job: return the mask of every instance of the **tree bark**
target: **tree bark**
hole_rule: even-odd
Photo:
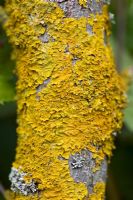
[[[18,145],[16,151],[16,157],[9,178],[11,182],[11,188],[10,199],[19,200],[31,199],[80,200],[84,199],[95,200],[100,200],[104,199],[105,186],[106,182],[107,160],[112,154],[114,136],[121,129],[123,116],[122,111],[125,105],[124,85],[121,78],[117,73],[109,43],[109,37],[110,33],[109,26],[108,1],[102,0],[42,0],[6,0],[5,8],[8,16],[8,18],[5,24],[5,28],[14,49],[13,56],[16,60],[18,81],[17,82],[18,124]]]

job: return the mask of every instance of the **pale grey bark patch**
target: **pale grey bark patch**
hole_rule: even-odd
[[[46,32],[38,38],[44,43],[48,43],[49,42],[49,38],[50,38],[47,32]]]
[[[100,0],[99,2],[96,0],[87,0],[87,7],[82,7],[84,6],[80,5],[78,0],[45,0],[48,2],[54,2],[58,4],[62,9],[64,12],[66,17],[71,17],[78,18],[83,17],[81,16],[87,17],[91,14],[102,13],[102,8],[104,4],[109,4],[109,0]]]
[[[54,42],[56,40],[54,38],[50,36],[48,32],[48,28],[47,23],[46,25],[44,21],[42,21],[41,24],[44,29],[45,29],[45,33],[39,36],[39,40],[40,39],[42,43]]]
[[[49,32],[45,32],[45,33],[39,36],[39,40],[40,39],[42,43],[54,42],[56,40],[47,33]]]
[[[87,24],[86,27],[87,32],[89,35],[93,35],[93,27],[91,25]]]
[[[88,190],[89,194],[93,193],[93,190],[96,183],[101,182],[106,182],[107,172],[107,162],[106,158],[103,160],[99,169],[95,171],[96,165],[96,161],[93,157],[93,153],[88,150],[81,150],[81,152],[79,153],[75,153],[75,154],[70,156],[68,161],[69,165],[70,172],[71,176],[77,184],[81,182],[85,184]]]
[[[48,84],[49,84],[51,79],[50,78],[46,78],[48,79],[44,80],[44,82],[36,87],[36,100],[39,101],[40,99],[39,92],[41,92],[43,88],[46,88]]]
[[[75,65],[77,61],[81,60],[77,57],[73,57],[72,61],[72,65]]]
[[[46,78],[48,79],[44,80],[44,82],[38,86],[37,85],[36,92],[39,93],[43,88],[47,87],[47,86],[51,79],[50,78]]]
[[[9,180],[11,181],[11,190],[16,193],[19,193],[25,196],[32,195],[38,191],[38,190],[37,186],[34,180],[32,178],[31,181],[28,183],[26,183],[24,179],[24,177],[28,174],[24,172],[20,170],[22,169],[17,169],[13,167],[11,170],[11,172],[9,176]]]

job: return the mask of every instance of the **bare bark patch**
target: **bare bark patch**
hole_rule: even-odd
[[[49,78],[48,77],[45,81],[36,88],[36,92],[39,93],[43,88],[47,87],[47,86],[51,79]]]
[[[81,182],[85,184],[86,185],[89,192],[89,194],[93,193],[94,186],[99,182],[106,182],[107,172],[107,161],[105,158],[101,164],[100,168],[98,170],[94,170],[96,169],[96,161],[93,157],[93,153],[88,150],[83,150],[79,153],[77,153],[75,154],[70,156],[69,161],[69,163],[70,173],[73,178],[75,182],[79,183]]]
[[[107,0],[103,0],[99,1],[95,0],[87,0],[87,5],[88,6],[84,7],[81,5],[80,5],[78,0],[47,0],[47,2],[54,2],[58,4],[62,9],[65,13],[66,17],[70,17],[79,18],[84,16],[85,17],[91,16],[89,15],[93,13],[93,14],[100,13],[102,12],[102,8],[104,4],[108,4],[110,2]]]

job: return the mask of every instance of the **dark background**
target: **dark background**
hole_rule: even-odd
[[[114,19],[112,19],[112,32],[111,42],[114,53],[116,59],[117,67],[118,71],[122,72],[123,70],[130,75],[131,79],[129,87],[128,96],[128,106],[125,112],[124,126],[120,134],[116,138],[116,148],[113,153],[113,156],[110,163],[108,172],[108,176],[106,200],[133,200],[133,134],[133,72],[133,0],[112,0],[110,8],[110,12],[114,14]],[[15,92],[15,84],[16,78],[14,74],[15,64],[10,58],[11,48],[6,37],[4,32],[0,25],[0,194],[0,200],[4,199],[2,194],[4,190],[9,188],[10,184],[8,180],[8,175],[10,172],[11,164],[14,159],[16,143],[16,115]],[[0,5],[3,5],[4,0],[0,0]]]

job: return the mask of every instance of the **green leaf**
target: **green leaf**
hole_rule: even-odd
[[[12,52],[10,45],[8,44],[8,40],[3,30],[2,31],[2,27],[0,27],[0,103],[3,103],[9,101],[13,101],[15,96],[15,77],[13,73],[13,70],[15,65],[13,61],[11,59],[11,50]]]
[[[6,78],[6,77],[0,75],[0,103],[2,103],[6,101],[10,101],[14,100],[15,93],[14,89],[13,84],[10,83]]]

